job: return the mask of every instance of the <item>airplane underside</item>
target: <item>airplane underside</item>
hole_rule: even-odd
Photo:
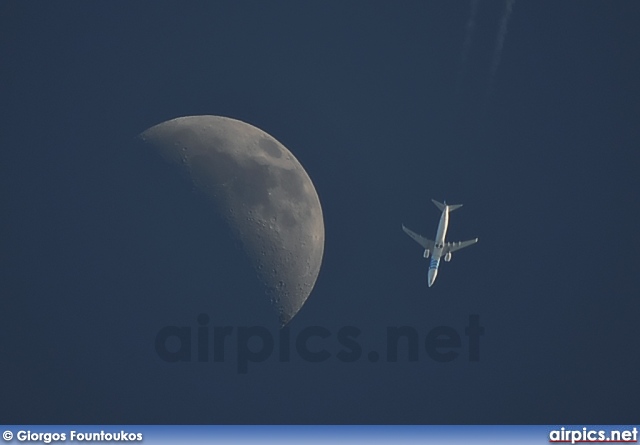
[[[450,212],[461,207],[463,205],[449,205],[432,200],[434,203],[442,212],[436,235],[436,240],[430,240],[412,231],[403,225],[402,230],[424,248],[423,257],[427,260],[431,255],[428,272],[428,284],[430,288],[436,279],[441,257],[446,262],[450,261],[452,257],[452,252],[456,251],[473,244],[477,242],[478,238],[461,242],[445,242],[446,233],[447,231]],[[435,256],[433,254],[435,248]]]

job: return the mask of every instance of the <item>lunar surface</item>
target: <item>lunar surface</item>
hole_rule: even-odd
[[[291,152],[270,135],[251,125],[234,119],[216,116],[190,116],[170,120],[147,129],[139,137],[156,150],[168,161],[184,172],[224,219],[239,241],[257,276],[264,294],[257,298],[268,298],[277,312],[281,325],[288,323],[300,310],[313,288],[320,269],[324,247],[324,225],[320,201],[309,176]]]

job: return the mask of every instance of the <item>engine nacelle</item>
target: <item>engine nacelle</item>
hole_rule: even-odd
[[[451,252],[449,252],[445,255],[444,259],[447,263],[448,262],[451,260],[451,254],[452,256]]]
[[[425,249],[424,254],[423,252],[423,257],[426,258],[428,258],[430,254],[430,250],[429,249]]]

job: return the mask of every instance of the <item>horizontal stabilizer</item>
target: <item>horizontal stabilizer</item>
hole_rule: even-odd
[[[463,204],[453,205],[447,205],[445,201],[445,203],[441,203],[433,199],[432,198],[432,202],[441,210],[439,211],[444,211],[446,206],[447,208],[448,206],[449,212],[451,212],[463,206],[461,205]]]

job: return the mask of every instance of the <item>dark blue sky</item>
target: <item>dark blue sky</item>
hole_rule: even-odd
[[[384,1],[41,2],[6,1],[0,2],[0,127],[2,207],[1,229],[0,330],[1,394],[0,422],[19,423],[632,423],[638,419],[633,407],[640,395],[638,330],[640,277],[638,218],[640,118],[640,5],[635,1],[514,1],[496,75],[490,76],[504,1],[480,1],[466,60],[461,62],[470,1]],[[216,241],[195,198],[157,172],[162,168],[142,156],[130,143],[138,133],[169,118],[202,114],[222,115],[248,122],[268,132],[291,150],[311,175],[323,206],[326,234],[324,264],[311,297],[290,325],[292,336],[309,326],[325,326],[333,336],[312,346],[335,352],[325,363],[307,363],[298,356],[283,364],[274,356],[239,376],[233,357],[224,363],[165,363],[155,355],[154,336],[163,325],[197,326],[197,314],[211,311],[203,295],[216,272],[209,254]],[[481,241],[442,265],[437,282],[429,289],[420,248],[401,232],[401,223],[432,237],[440,215],[429,199],[465,204],[451,216],[449,240],[479,237]],[[366,354],[373,349],[384,355],[386,326],[411,326],[420,333],[420,360],[370,363]],[[463,337],[459,356],[448,364],[431,360],[422,347],[428,331],[438,326],[451,326]],[[337,330],[343,326],[359,327],[363,356],[352,364],[335,358]],[[468,361],[465,328],[470,314],[477,314],[484,329],[478,362]],[[172,228],[185,236],[166,237]]]

